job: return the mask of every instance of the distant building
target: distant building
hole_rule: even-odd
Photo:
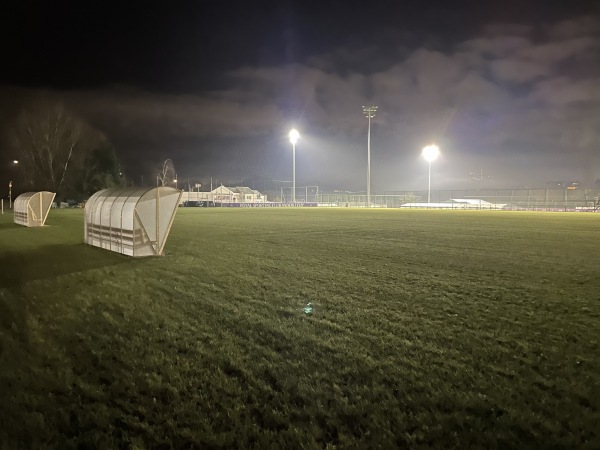
[[[203,202],[226,203],[263,203],[267,202],[267,196],[256,190],[251,189],[248,187],[227,187],[222,185],[209,192],[183,192],[181,203],[183,204],[187,204],[187,202]]]

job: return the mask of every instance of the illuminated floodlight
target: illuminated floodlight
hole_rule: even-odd
[[[439,156],[440,152],[438,147],[434,144],[427,146],[423,148],[422,153],[423,156],[426,161],[431,162],[435,160]]]
[[[295,129],[292,129],[289,133],[289,137],[290,143],[292,143],[294,145],[296,144],[300,136],[299,132]]]
[[[428,169],[429,167],[428,174],[428,204],[430,203],[431,185],[431,163],[439,156],[440,152],[438,146],[433,144],[427,146],[423,148],[422,153],[425,160],[428,161]]]

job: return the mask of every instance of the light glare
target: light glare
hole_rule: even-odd
[[[297,142],[300,136],[299,132],[295,129],[292,129],[289,133],[289,137],[290,143],[294,144],[294,146]]]
[[[422,154],[425,160],[429,162],[431,162],[435,160],[439,155],[439,149],[435,144],[427,146],[423,149]]]

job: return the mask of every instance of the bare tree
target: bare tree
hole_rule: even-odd
[[[85,158],[85,146],[82,141],[84,137],[89,134],[90,127],[82,120],[67,111],[62,104],[44,102],[33,107],[23,110],[17,119],[13,135],[13,143],[18,156],[20,168],[26,188],[48,189],[58,193],[63,185],[69,170],[78,168]]]
[[[173,163],[170,159],[164,161],[161,169],[157,173],[157,185],[166,186],[174,182],[175,178],[175,171]]]

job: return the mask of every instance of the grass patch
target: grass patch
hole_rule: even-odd
[[[163,257],[134,259],[82,244],[82,210],[51,210],[46,227],[31,230],[11,224],[11,214],[0,217],[0,448],[394,448],[598,448],[600,415],[600,271],[600,245],[597,215],[468,211],[333,210],[313,209],[242,210],[193,208],[179,210]],[[315,314],[306,317],[302,308],[311,301]]]

